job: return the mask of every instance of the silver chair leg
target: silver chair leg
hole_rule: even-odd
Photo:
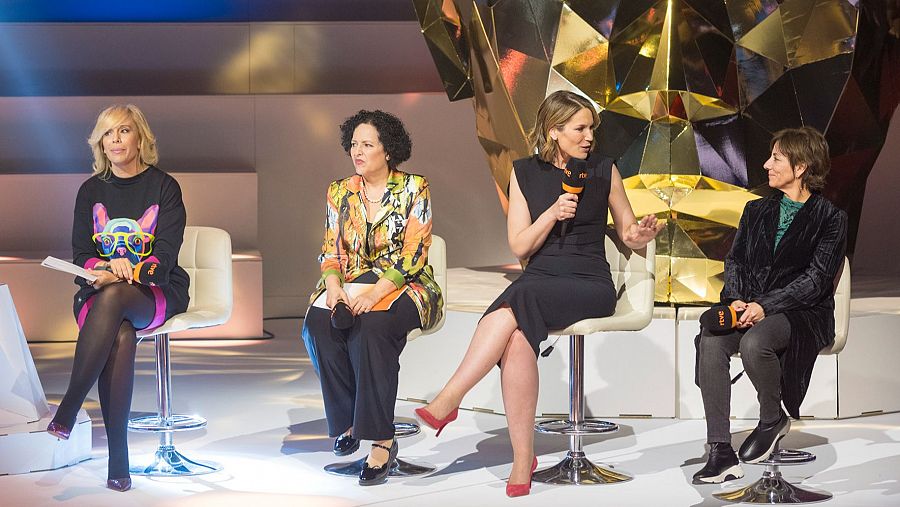
[[[568,420],[554,420],[541,422],[535,425],[535,430],[542,433],[563,434],[570,436],[570,445],[566,457],[555,466],[537,471],[533,474],[533,481],[554,484],[593,485],[624,482],[633,479],[631,475],[608,467],[592,463],[583,453],[582,436],[613,432],[618,431],[618,425],[604,421],[586,421],[584,417],[584,335],[570,335],[570,411]]]
[[[423,475],[434,472],[437,468],[429,465],[412,463],[397,457],[391,466],[389,477],[405,477]],[[324,470],[332,475],[347,476],[359,476],[366,458],[365,457],[354,461],[334,463],[325,466]],[[403,438],[416,435],[421,431],[419,425],[413,422],[394,422],[394,438]]]
[[[171,414],[171,372],[168,334],[155,335],[158,415],[140,417],[129,420],[128,427],[130,431],[159,433],[159,447],[148,463],[130,466],[129,470],[132,475],[161,476],[185,476],[206,474],[222,470],[221,466],[215,463],[189,459],[176,450],[173,439],[173,432],[204,428],[207,420],[200,417]]]
[[[825,491],[797,486],[784,479],[779,469],[780,465],[796,465],[810,462],[815,460],[815,456],[809,452],[777,449],[765,460],[758,463],[766,466],[761,478],[753,483],[735,490],[713,494],[716,498],[730,502],[754,504],[801,504],[822,502],[832,498],[832,494]]]

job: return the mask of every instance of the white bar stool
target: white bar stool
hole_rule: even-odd
[[[171,369],[169,343],[169,334],[194,328],[214,326],[225,323],[230,317],[233,303],[232,292],[231,239],[227,232],[218,228],[189,226],[185,228],[184,241],[179,254],[179,265],[186,270],[190,278],[190,303],[186,312],[173,316],[160,327],[137,332],[139,338],[150,336],[154,337],[156,352],[157,399],[158,414],[133,418],[128,422],[129,431],[159,433],[159,446],[154,456],[148,463],[131,466],[129,470],[132,475],[162,476],[185,476],[205,474],[222,470],[218,464],[187,458],[175,449],[173,432],[200,429],[207,425],[206,419],[198,416],[173,414],[172,407]]]
[[[716,498],[731,502],[753,504],[800,504],[821,502],[832,498],[832,493],[808,487],[801,487],[790,483],[782,476],[779,467],[804,464],[816,460],[815,454],[804,451],[781,449],[777,446],[767,459],[755,464],[766,466],[762,477],[754,483],[729,491],[713,494]],[[833,345],[820,351],[819,355],[830,355],[839,354],[845,346],[849,328],[850,300],[850,285],[851,281],[849,260],[845,258],[835,286],[835,337]]]
[[[550,335],[570,336],[569,395],[570,407],[568,419],[543,421],[535,425],[535,430],[542,433],[569,435],[570,443],[566,457],[555,466],[533,472],[533,481],[553,484],[591,485],[624,482],[633,479],[629,474],[604,466],[594,464],[585,455],[582,444],[582,436],[614,432],[618,430],[618,425],[606,421],[586,420],[584,416],[584,335],[607,331],[639,331],[649,324],[653,315],[655,288],[655,242],[650,242],[642,252],[631,250],[608,232],[605,244],[606,255],[617,292],[617,301],[615,313],[609,317],[579,321],[564,330],[550,331]]]

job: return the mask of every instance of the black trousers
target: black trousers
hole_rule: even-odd
[[[713,335],[706,330],[702,331],[699,350],[699,379],[707,425],[707,442],[731,442],[729,419],[730,413],[731,387],[729,364],[732,355],[739,351],[747,375],[755,388],[760,406],[760,422],[767,423],[776,422],[781,417],[781,385],[782,371],[780,357],[790,343],[790,324],[785,314],[775,314],[766,317],[748,330],[741,330],[722,335]]]
[[[330,437],[337,437],[352,427],[354,438],[369,440],[389,440],[394,436],[393,418],[398,386],[399,356],[405,346],[407,333],[421,325],[417,307],[407,295],[403,295],[386,311],[373,311],[357,316],[353,326],[346,330],[336,330],[330,324],[330,311],[319,308],[310,308],[304,324],[313,338],[319,363],[319,374]]]

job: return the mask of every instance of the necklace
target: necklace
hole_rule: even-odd
[[[364,181],[363,179],[362,184],[364,198],[370,203],[375,204],[381,204],[381,199],[373,200],[369,197],[367,191],[365,183],[365,179]]]

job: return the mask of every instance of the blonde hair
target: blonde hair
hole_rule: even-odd
[[[140,143],[139,148],[140,161],[146,165],[155,165],[158,161],[158,154],[155,136],[151,130],[143,113],[138,107],[132,104],[125,105],[113,105],[103,110],[98,116],[96,123],[90,136],[87,141],[92,150],[93,156],[93,175],[97,175],[102,179],[107,179],[111,173],[111,163],[104,152],[102,142],[104,134],[113,128],[130,120],[138,135]]]
[[[560,150],[556,141],[549,136],[550,130],[554,128],[560,129],[577,113],[582,109],[588,109],[592,115],[592,121],[591,130],[596,129],[600,123],[600,119],[592,102],[582,96],[566,90],[559,90],[546,97],[539,107],[534,128],[529,136],[529,141],[532,151],[536,151],[540,159],[553,164],[560,155]]]

